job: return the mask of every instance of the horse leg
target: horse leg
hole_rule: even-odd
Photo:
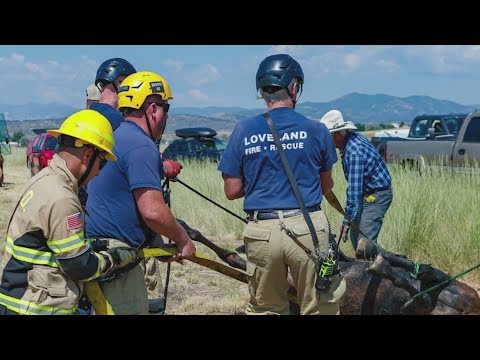
[[[377,256],[375,262],[370,266],[368,270],[378,274],[392,281],[395,286],[405,290],[409,293],[411,297],[415,296],[419,292],[411,282],[410,280],[410,276],[402,272],[395,271],[390,263],[381,255]],[[410,300],[403,305],[401,309],[401,314],[429,314],[435,307],[432,303],[430,296],[426,294],[424,295]]]
[[[183,220],[177,219],[177,222],[184,228],[191,239],[195,241],[199,242],[205,245],[214,251],[222,260],[230,265],[230,266],[246,271],[246,261],[239,254],[235,252],[230,250],[224,249],[215,244],[211,241],[206,238],[203,234],[187,225]]]

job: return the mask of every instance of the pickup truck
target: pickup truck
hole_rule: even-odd
[[[371,138],[371,142],[377,149],[383,158],[387,160],[385,156],[385,148],[387,147],[387,143],[408,140],[423,140],[434,138],[449,138],[456,137],[463,121],[468,114],[447,114],[443,115],[422,115],[415,117],[409,130],[396,130],[396,133],[391,131],[378,132]],[[429,129],[433,129],[433,132],[428,133]]]
[[[446,165],[456,167],[464,167],[467,163],[471,165],[480,161],[480,112],[475,112],[468,115],[456,124],[462,124],[457,128],[453,127],[453,121],[445,121],[446,126],[449,126],[449,134],[444,134],[444,131],[440,132],[433,128],[427,130],[426,140],[420,141],[412,140],[408,140],[397,142],[391,142],[387,144],[385,158],[387,163],[396,163],[413,168],[420,169],[427,165]]]

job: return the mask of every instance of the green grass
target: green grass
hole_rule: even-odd
[[[395,166],[389,166],[393,179],[394,199],[385,219],[379,238],[379,244],[386,249],[406,256],[417,261],[431,264],[453,275],[477,264],[480,260],[480,222],[478,218],[478,208],[480,204],[480,173],[460,174],[437,168],[426,168],[421,174]],[[197,195],[179,183],[172,183],[171,188],[172,208],[175,214],[206,235],[225,242],[224,246],[234,247],[241,244],[241,235],[244,225],[241,221]],[[185,163],[179,178],[184,182],[216,202],[244,218],[245,214],[242,209],[243,200],[228,201],[223,192],[223,181],[216,163],[191,161]],[[339,162],[333,169],[334,191],[342,206],[345,205],[346,181]],[[338,234],[341,224],[342,216],[324,200],[322,206],[331,224],[333,233]],[[480,283],[480,270],[467,274],[464,278],[476,283]],[[340,246],[349,255],[354,254],[348,241]]]

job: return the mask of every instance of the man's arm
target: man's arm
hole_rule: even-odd
[[[364,161],[362,157],[355,155],[350,157],[347,179],[348,185],[346,194],[347,196],[347,203],[345,208],[345,212],[350,216],[352,220],[355,220],[360,202],[363,189]],[[348,222],[345,218],[343,224],[347,226]]]
[[[139,211],[147,226],[156,233],[165,236],[175,242],[178,248],[181,253],[181,257],[187,259],[192,258],[196,251],[195,246],[184,229],[176,220],[171,211],[167,206],[162,195],[161,191],[151,188],[139,188],[132,191]]]
[[[229,176],[224,174],[223,176],[224,180],[224,191],[227,198],[227,199],[231,200],[235,200],[236,199],[241,198],[245,195],[244,191],[243,182],[241,178],[237,178]]]
[[[327,171],[320,172],[320,178],[322,193],[325,197],[325,195],[330,193],[332,189],[333,185],[332,174],[332,170],[330,169],[331,170]]]

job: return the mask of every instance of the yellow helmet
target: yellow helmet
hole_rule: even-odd
[[[168,82],[164,78],[157,74],[152,72],[143,71],[134,73],[125,78],[118,89],[118,106],[120,110],[127,108],[139,109],[143,104],[148,96],[154,94],[161,96],[164,101],[167,101],[173,99]]]
[[[107,152],[106,159],[113,161],[117,160],[117,157],[113,154],[112,150],[114,146],[114,142],[113,131],[110,123],[107,119],[97,111],[86,109],[75,113],[68,117],[57,130],[47,130],[48,133],[56,137],[62,135],[67,135],[77,139],[75,142],[75,147],[80,147],[86,144],[90,144],[99,149]]]

